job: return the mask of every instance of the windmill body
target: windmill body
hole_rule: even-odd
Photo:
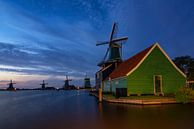
[[[84,79],[84,88],[89,89],[91,88],[90,78],[88,76],[87,78],[87,73]]]
[[[42,89],[44,89],[42,90],[46,89],[46,85],[48,85],[48,83],[45,83],[44,79],[42,84],[40,84]]]
[[[103,59],[98,65],[100,68],[100,69],[96,74],[96,87],[97,89],[102,88],[103,81],[111,74],[113,70],[117,68],[118,66],[122,61],[122,43],[126,41],[127,41],[128,37],[126,37],[116,38],[116,34],[118,30],[118,25],[115,23],[114,23],[112,28],[112,32],[111,32],[109,41],[104,42],[100,42],[96,44],[96,46],[103,45],[108,45],[108,46],[107,50]]]
[[[69,81],[72,81],[70,80],[65,80],[65,85],[63,86],[67,87],[71,86],[69,85]]]
[[[64,90],[71,90],[75,89],[75,86],[74,85],[70,85],[69,82],[73,80],[71,78],[70,80],[66,74],[66,80],[64,81],[65,83],[63,87]]]
[[[84,81],[84,86],[86,89],[91,88],[90,79],[91,78],[85,78]]]
[[[13,85],[17,83],[13,83],[11,79],[10,81],[11,82],[7,84],[8,86],[7,90],[12,91],[16,91],[16,87],[15,89]]]

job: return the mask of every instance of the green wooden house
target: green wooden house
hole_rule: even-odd
[[[186,75],[174,64],[158,43],[156,43],[128,59],[122,62],[109,76],[109,77],[104,80],[102,86],[103,92],[110,92],[114,94],[115,95],[119,92],[125,92],[123,93],[129,96],[129,95],[133,95],[152,94],[157,95],[174,94],[180,87],[185,86],[186,79]]]

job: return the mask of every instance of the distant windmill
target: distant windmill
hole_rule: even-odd
[[[45,86],[49,84],[47,83],[45,83],[44,79],[42,84],[40,84],[43,90],[44,89],[47,87]]]
[[[125,41],[127,41],[128,37],[126,37],[116,38],[116,34],[118,30],[118,26],[117,23],[114,23],[112,29],[112,30],[109,41],[101,42],[97,42],[96,46],[108,44],[110,46],[108,47],[102,62],[99,63],[98,66],[102,66],[104,64],[108,62],[111,63],[109,62],[121,61],[122,59],[122,43]],[[109,55],[108,59],[107,60],[106,62],[107,55]]]
[[[84,79],[84,88],[91,88],[90,78],[88,77],[87,76],[87,72]]]
[[[63,82],[65,82],[64,87],[64,89],[69,89],[70,88],[69,81],[73,81],[72,80],[71,78],[70,80],[66,74],[66,80]]]
[[[7,84],[8,86],[7,90],[14,91],[17,89],[12,86],[15,84],[17,83],[13,83],[11,79],[10,81],[11,82]]]

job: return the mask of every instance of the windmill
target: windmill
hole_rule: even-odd
[[[95,76],[96,80],[96,88],[98,89],[103,87],[103,81],[107,78],[108,78],[111,73],[115,70],[122,61],[122,45],[126,40],[127,42],[128,37],[125,37],[117,38],[116,35],[118,31],[118,24],[114,22],[110,36],[109,40],[104,42],[97,42],[96,46],[103,45],[108,45],[108,46],[107,50],[103,59],[98,65],[98,66],[102,68],[98,71],[97,71]]]
[[[15,84],[17,83],[13,83],[11,79],[10,81],[11,82],[7,84],[8,86],[7,90],[14,91],[17,89],[12,86]]]
[[[104,57],[103,60],[104,61],[101,61],[98,65],[98,66],[102,66],[104,64],[112,62],[122,61],[122,43],[126,41],[127,41],[128,37],[126,37],[116,38],[116,34],[118,30],[118,24],[114,22],[110,36],[110,37],[109,41],[101,42],[97,42],[96,46],[103,45],[109,44],[107,45],[109,45],[106,52]],[[107,58],[108,55],[108,60]]]
[[[72,80],[71,78],[70,80],[66,74],[66,80],[64,81],[65,83],[64,85],[64,89],[70,89],[69,81],[73,81]]]
[[[45,83],[44,79],[42,84],[40,84],[42,89],[45,89],[46,87],[47,84],[48,86],[48,83]]]
[[[90,78],[88,77],[87,76],[87,72],[84,79],[84,88],[85,88],[88,89],[86,88],[91,88]]]

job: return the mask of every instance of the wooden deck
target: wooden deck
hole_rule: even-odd
[[[158,99],[142,100],[144,99],[106,99],[106,98],[102,100],[113,103],[117,103],[130,104],[134,104],[145,105],[149,105],[164,104],[175,104],[177,103],[175,99],[173,98]]]
[[[116,103],[129,104],[144,105],[151,105],[166,104],[176,104],[178,103],[175,98],[166,97],[156,98],[143,99],[143,96],[142,99],[132,98],[131,100],[130,97],[122,98],[110,98],[103,96],[103,101],[109,102],[112,103]],[[98,98],[98,94],[94,93],[90,93],[90,95],[92,95]]]

